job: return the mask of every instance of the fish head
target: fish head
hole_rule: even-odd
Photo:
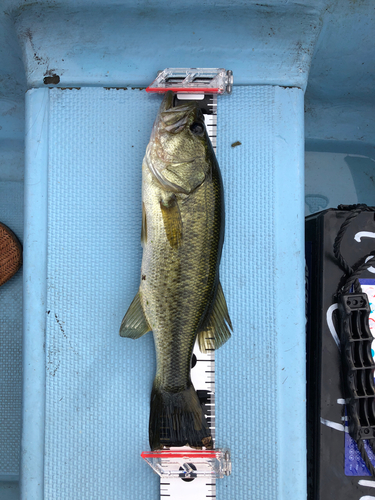
[[[173,106],[174,95],[169,90],[164,97],[154,124],[149,144],[146,153],[146,163],[163,188],[171,191],[189,193],[201,184],[209,173],[210,169],[210,158],[213,154],[211,145],[205,125],[203,114],[196,101]]]

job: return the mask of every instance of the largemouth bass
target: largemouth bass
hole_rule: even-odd
[[[224,204],[221,174],[205,126],[203,115],[196,102],[173,106],[173,93],[168,91],[161,105],[155,121],[142,166],[142,232],[141,237],[143,248],[140,287],[121,324],[120,336],[136,339],[152,329],[156,351],[157,369],[151,396],[149,431],[150,446],[152,450],[166,447],[187,445],[196,448],[212,448],[211,434],[200,401],[190,379],[191,360],[194,344],[197,337],[201,352],[219,347],[229,338],[232,327],[219,277],[219,267],[224,237]]]

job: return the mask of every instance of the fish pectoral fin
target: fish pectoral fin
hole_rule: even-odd
[[[177,200],[174,194],[166,200],[160,201],[160,205],[166,234],[169,243],[172,248],[179,248],[182,242],[182,222],[181,215]]]
[[[119,333],[120,336],[133,339],[137,339],[146,333],[151,330],[151,328],[145,316],[142,306],[140,297],[140,293],[138,292],[132,302],[122,321]]]
[[[142,222],[141,239],[141,243],[143,247],[147,242],[147,225],[146,210],[144,202],[142,202]]]
[[[169,165],[168,167],[163,170],[162,175],[166,180],[169,183],[177,187],[178,189],[186,194],[190,193],[200,185],[202,184],[206,176],[205,172],[203,168],[199,168],[200,165],[196,166],[189,162],[190,163],[182,163]]]
[[[219,281],[214,302],[210,312],[197,336],[200,350],[204,354],[208,350],[217,349],[223,345],[231,336],[231,330],[233,330],[227,307],[225,298],[220,281]]]

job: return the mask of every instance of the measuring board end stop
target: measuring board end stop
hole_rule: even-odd
[[[175,450],[170,449],[166,450],[146,451],[142,452],[141,456],[161,478],[192,478],[201,477],[222,478],[231,474],[231,464],[230,451],[227,449],[205,450],[194,450],[188,447],[184,449],[180,448]]]

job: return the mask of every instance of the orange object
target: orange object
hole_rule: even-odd
[[[16,235],[4,224],[0,223],[0,286],[9,280],[20,268],[22,264],[22,247]]]

